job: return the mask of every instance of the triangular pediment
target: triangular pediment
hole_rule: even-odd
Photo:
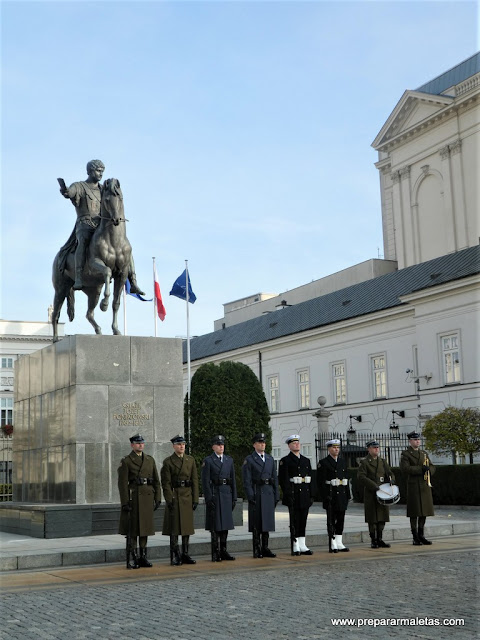
[[[409,90],[405,92],[372,144],[375,149],[380,150],[382,146],[391,141],[398,136],[428,121],[429,119],[454,101],[454,97],[439,95],[435,95]]]

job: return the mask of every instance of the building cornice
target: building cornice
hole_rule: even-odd
[[[445,96],[439,96],[411,91],[406,91],[372,144],[377,151],[387,152],[400,145],[407,140],[425,132],[438,124],[439,121],[453,116],[459,111],[469,107],[478,101],[480,81],[480,73],[459,85],[461,92],[457,97]],[[393,127],[396,120],[401,117],[404,119],[409,116],[418,102],[437,104],[439,109],[427,117],[402,131],[387,138],[388,133]]]
[[[456,290],[459,292],[477,291],[480,283],[480,275],[476,275],[452,281],[443,284],[437,285],[404,295],[400,296],[400,300],[405,303],[410,305],[416,302],[430,300],[439,299],[450,296],[452,292]]]

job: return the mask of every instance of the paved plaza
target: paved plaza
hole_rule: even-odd
[[[269,640],[312,640],[322,638],[413,638],[438,640],[474,638],[478,630],[478,538],[474,535],[439,537],[431,547],[414,547],[405,541],[394,544],[391,549],[371,550],[363,544],[355,544],[349,554],[329,554],[323,549],[316,549],[313,556],[292,557],[286,550],[273,559],[255,560],[244,551],[235,562],[212,563],[208,557],[201,557],[195,566],[170,567],[163,562],[155,562],[153,568],[128,571],[119,564],[2,573],[2,621],[0,637],[15,640],[72,640],[133,638],[137,640]],[[383,619],[439,619],[439,627],[418,623],[413,626],[368,626],[368,620],[360,629],[358,619]],[[331,618],[350,618],[353,624],[339,628],[332,624]],[[465,621],[463,626],[443,626],[444,618]]]

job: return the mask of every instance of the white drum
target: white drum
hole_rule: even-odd
[[[376,493],[377,500],[380,504],[388,506],[393,505],[398,503],[400,499],[400,494],[399,487],[396,485],[388,483],[385,483],[380,485],[380,486]]]

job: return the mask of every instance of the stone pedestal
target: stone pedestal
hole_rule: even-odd
[[[172,452],[170,438],[183,431],[183,389],[181,340],[139,337],[75,335],[17,360],[15,382],[15,431],[13,457],[13,499],[14,503],[84,505],[118,503],[117,471],[121,458],[130,453],[129,437],[139,431],[147,441],[145,451],[154,457],[159,468],[163,459]]]

